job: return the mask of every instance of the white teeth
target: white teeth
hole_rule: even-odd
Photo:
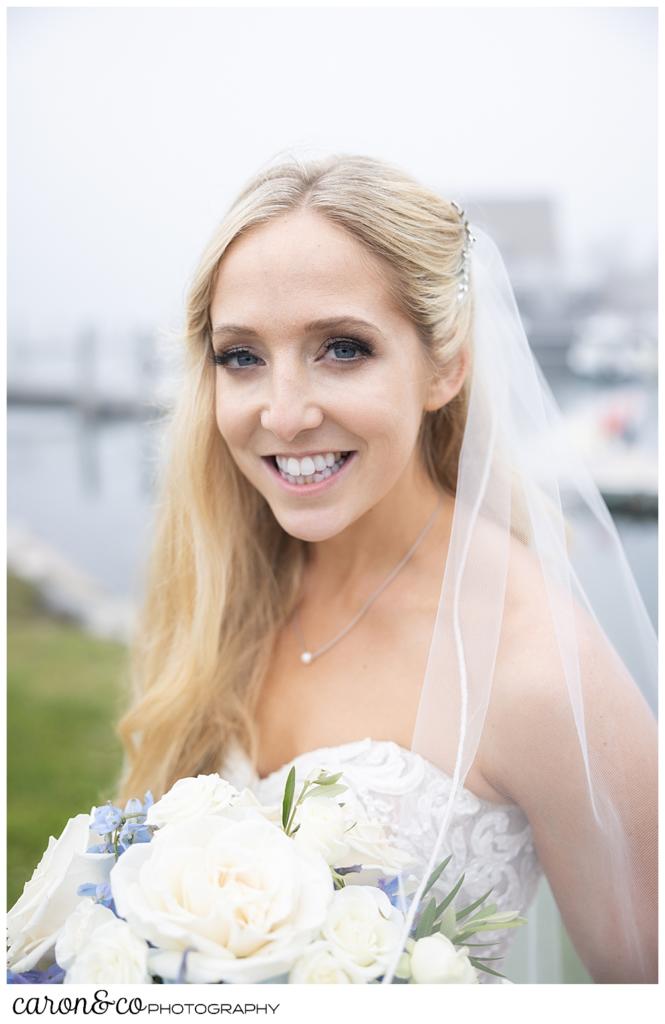
[[[341,458],[341,452],[328,452],[304,457],[300,459],[293,456],[275,455],[275,461],[282,472],[295,476],[310,476],[317,472],[321,472],[327,467],[333,467]]]
[[[275,456],[275,461],[283,477],[291,483],[305,484],[322,481],[338,471],[343,464],[342,453],[327,452],[317,454],[313,456],[306,456],[301,459],[281,455]]]

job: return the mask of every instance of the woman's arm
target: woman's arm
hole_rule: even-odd
[[[602,832],[595,821],[574,718],[554,645],[537,629],[513,631],[511,670],[495,685],[488,715],[481,767],[491,784],[520,805],[530,821],[538,854],[573,944],[595,982],[657,982],[657,732],[654,718],[637,688],[593,624],[580,615],[578,631],[586,728],[592,779],[600,780],[596,795],[603,820],[610,821],[610,831]],[[625,864],[615,860],[622,852],[628,856]],[[612,842],[617,832],[626,842]]]

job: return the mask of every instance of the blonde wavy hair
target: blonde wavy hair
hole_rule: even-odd
[[[145,600],[132,647],[132,704],[116,727],[126,753],[117,799],[123,801],[151,789],[156,800],[180,777],[219,771],[230,741],[238,742],[254,758],[256,749],[253,713],[277,633],[291,617],[298,598],[307,544],[282,530],[265,500],[239,472],[217,428],[214,409],[215,368],[211,358],[210,307],[219,266],[231,241],[251,228],[297,210],[312,210],[345,229],[385,266],[386,283],[402,311],[412,320],[437,372],[444,372],[471,338],[472,300],[458,301],[458,287],[466,237],[464,223],[456,207],[393,166],[364,156],[338,155],[309,162],[292,157],[259,173],[241,192],[207,246],[193,280],[187,302],[184,379],[170,425],[169,452],[163,473]],[[466,382],[456,397],[439,411],[424,413],[418,440],[423,462],[434,484],[453,494],[468,399]]]

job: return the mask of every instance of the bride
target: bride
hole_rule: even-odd
[[[411,921],[432,866],[452,852],[449,880],[466,873],[459,906],[491,889],[498,908],[526,912],[543,871],[576,949],[595,982],[656,981],[656,760],[654,719],[642,692],[651,682],[653,638],[603,501],[565,444],[556,408],[531,358],[498,254],[489,239],[471,230],[461,210],[391,166],[365,157],[343,156],[306,164],[295,160],[264,170],[238,196],[202,257],[188,298],[185,372],[173,419],[146,599],[135,642],[134,701],[118,727],[127,751],[121,798],[152,790],[156,799],[180,777],[215,771],[269,799],[279,799],[290,766],[302,777],[316,765],[337,766],[371,811],[418,861],[421,885],[410,906]],[[611,598],[596,585],[600,561],[613,586]],[[493,956],[505,953],[511,932],[494,935]],[[617,617],[629,642],[615,639]]]

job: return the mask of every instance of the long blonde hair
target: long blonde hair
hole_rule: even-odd
[[[457,299],[466,232],[457,208],[391,165],[362,156],[338,155],[306,163],[294,157],[264,170],[249,183],[235,201],[204,252],[189,293],[186,318],[184,379],[170,426],[169,455],[163,474],[144,604],[135,635],[132,662],[133,703],[117,726],[126,753],[118,800],[142,795],[149,787],[156,799],[180,777],[220,770],[227,745],[234,740],[255,756],[253,712],[277,633],[290,618],[298,598],[307,544],[284,533],[266,502],[237,469],[216,426],[214,411],[215,383],[209,311],[219,265],[231,241],[250,228],[299,209],[312,209],[345,229],[385,266],[386,284],[403,311],[410,317],[435,368],[444,372],[470,338],[472,302]],[[454,494],[458,461],[467,408],[467,385],[442,409],[424,414],[418,442],[428,474],[438,486]]]

